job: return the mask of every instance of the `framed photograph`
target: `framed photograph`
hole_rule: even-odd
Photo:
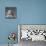
[[[17,13],[16,14],[17,10],[16,7],[6,7],[5,10],[5,18],[8,19],[16,19]]]
[[[46,41],[46,25],[38,25],[34,24],[36,25],[32,24],[33,25],[29,24],[22,24],[18,25],[18,32],[19,36],[18,34],[19,39],[19,43],[21,40],[25,40],[38,41]]]

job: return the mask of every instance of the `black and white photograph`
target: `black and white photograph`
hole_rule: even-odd
[[[5,17],[9,19],[16,19],[16,7],[6,7],[5,10]]]
[[[18,33],[21,35],[18,35],[19,37],[20,46],[26,46],[27,45],[27,46],[31,46],[33,44],[33,46],[34,46],[35,43],[36,45],[39,43],[40,46],[40,43],[42,44],[43,42],[46,42],[46,25],[35,25],[35,24],[33,25],[33,24],[31,25],[31,24],[21,24],[18,26]],[[28,45],[27,44],[28,44]]]

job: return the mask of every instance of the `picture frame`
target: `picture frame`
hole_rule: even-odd
[[[8,19],[16,19],[17,15],[17,8],[15,7],[5,7],[5,18]]]
[[[20,24],[18,25],[18,37],[19,39],[18,40],[20,42],[21,40],[31,40],[31,41],[46,41],[46,24]],[[25,35],[23,35],[22,33],[25,33],[21,31],[27,31],[28,30],[27,35],[26,34],[27,38],[25,38]],[[23,37],[21,38],[21,37]],[[33,32],[33,33],[32,32]],[[31,34],[32,33],[32,34]],[[37,36],[37,37],[36,36]]]

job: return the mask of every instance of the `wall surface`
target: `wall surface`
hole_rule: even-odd
[[[0,44],[7,44],[8,43],[8,39],[7,39],[9,32],[16,32],[17,33],[18,32],[17,27],[18,24],[46,24],[46,0],[0,0]],[[17,9],[17,18],[12,20],[13,19],[5,19],[5,7],[16,7]],[[17,43],[17,40],[16,41]]]

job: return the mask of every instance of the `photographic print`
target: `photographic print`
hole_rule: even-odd
[[[19,25],[20,29],[19,32],[20,30],[20,41],[25,39],[25,40],[38,41],[46,41],[46,25],[30,25],[24,24],[26,25],[22,24],[24,25]]]
[[[16,7],[6,7],[5,10],[5,18],[10,19],[16,19]]]
[[[43,25],[41,24],[42,25],[36,24],[19,24],[18,27],[18,41],[20,42],[20,46],[42,46],[44,42],[46,44],[46,25],[44,23]],[[46,46],[46,45],[45,45],[45,46]]]

